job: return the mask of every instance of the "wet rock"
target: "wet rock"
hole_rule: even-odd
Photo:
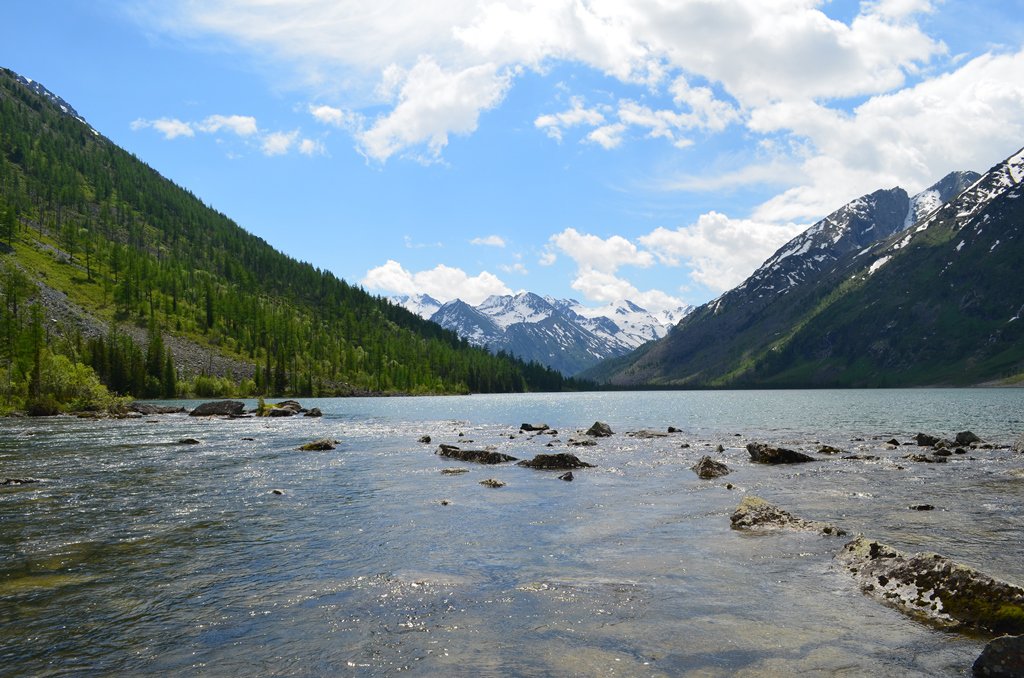
[[[715,449],[716,453],[720,454],[725,452],[725,448],[722,444],[718,444]]]
[[[586,431],[586,435],[594,437],[608,437],[613,435],[613,431],[607,423],[597,421]]]
[[[663,438],[668,436],[668,434],[664,432],[645,429],[639,431],[629,432],[625,435],[636,438],[643,439]]]
[[[687,449],[691,447],[690,443],[683,443],[680,445],[680,449]]]
[[[901,444],[897,439],[893,438],[886,442],[887,445],[891,445],[894,447],[899,447]]]
[[[458,447],[451,445],[441,444],[436,452],[438,455],[463,461],[490,465],[503,463],[517,460],[517,458],[509,455],[487,450],[464,450]]]
[[[666,429],[669,434],[675,433],[679,433],[683,432],[679,429],[673,426],[670,426]]]
[[[335,449],[338,442],[337,440],[327,439],[320,439],[301,445],[298,449],[302,451],[326,451]]]
[[[128,407],[130,411],[136,412],[145,416],[150,416],[154,415],[183,413],[186,411],[184,407],[176,406],[163,406],[146,403],[132,402]]]
[[[1013,451],[1019,453],[1024,453],[1024,434],[1013,443],[1012,448]]]
[[[968,430],[957,433],[955,439],[955,443],[960,446],[969,446],[973,444],[982,442],[982,439],[971,431]]]
[[[198,406],[190,412],[190,416],[217,416],[240,415],[244,414],[245,404],[239,401],[229,400],[221,400],[204,403]]]
[[[953,451],[945,448],[934,449],[936,450],[932,453],[936,456],[941,457],[948,457],[953,455]],[[964,450],[959,453],[964,454]]]
[[[818,454],[829,455],[837,455],[842,454],[845,452],[839,448],[833,446],[827,445],[823,445],[818,449]]]
[[[0,486],[13,486],[37,483],[42,481],[40,479],[28,477],[22,477],[20,478],[3,478],[0,482]]]
[[[1024,589],[992,578],[974,569],[934,553],[905,554],[889,546],[861,536],[845,545],[835,558],[837,563],[851,573],[864,592],[905,613],[939,628],[989,633],[1024,633]]]
[[[704,456],[691,468],[701,479],[711,479],[727,475],[730,471],[727,466],[723,463],[715,461],[708,456]]]
[[[194,438],[182,438],[177,441],[178,444],[183,445],[195,445],[200,444],[200,441]]]
[[[780,464],[801,463],[815,461],[812,457],[803,453],[783,448],[772,447],[766,444],[758,443],[749,443],[746,447],[752,462],[766,464]]]
[[[963,455],[967,453],[967,452],[968,451],[963,448],[956,448],[953,452],[958,455]]]
[[[579,447],[583,447],[596,446],[596,441],[589,439],[570,439],[567,444],[568,446]]]
[[[520,427],[520,431],[529,432],[542,432],[548,430],[550,427],[546,424],[542,423],[540,424],[522,423]]]
[[[917,505],[910,505],[908,508],[912,510],[921,511],[931,511],[935,509],[934,505],[928,504],[919,504]]]
[[[568,482],[572,482],[574,479],[573,473],[570,471],[557,477],[561,480]]]
[[[468,473],[470,469],[462,468],[445,468],[441,470],[441,474],[446,475],[458,475]]]
[[[426,444],[430,444],[432,441],[431,436],[427,435],[422,435],[418,440],[419,443]]]
[[[280,489],[272,489],[270,492],[271,494],[280,496],[284,495],[284,491]]]
[[[785,528],[806,531],[818,532],[824,535],[842,536],[847,533],[843,530],[833,525],[818,521],[810,521],[796,517],[759,497],[748,495],[743,498],[740,504],[730,518],[732,529],[777,528]]]
[[[531,460],[520,461],[517,465],[537,469],[564,470],[594,467],[593,465],[582,461],[574,455],[566,453],[558,453],[556,454],[538,454]]]
[[[915,437],[915,441],[918,446],[932,447],[939,443],[941,439],[931,435],[923,433],[918,433]]]
[[[973,675],[977,678],[1024,678],[1024,636],[1001,636],[989,642],[972,666]]]
[[[289,408],[278,407],[274,406],[265,411],[264,416],[271,417],[287,417],[294,416],[297,412]]]
[[[282,409],[286,409],[290,410],[295,414],[305,411],[299,402],[294,400],[288,400],[277,403],[274,407]]]
[[[934,463],[939,460],[925,455],[919,454],[907,454],[903,458],[913,462],[924,463]],[[945,459],[940,457],[941,461],[945,461]]]
[[[450,501],[446,499],[442,499],[439,503],[443,506],[447,506],[450,505]]]
[[[856,454],[852,455],[842,456],[842,460],[852,460],[871,461],[875,461],[879,459],[879,457],[874,455],[863,455]]]
[[[322,412],[318,407],[313,407],[304,413],[304,417],[323,417]]]
[[[480,481],[480,484],[492,488],[498,488],[502,487],[507,484],[497,479],[489,478],[484,480]]]
[[[725,487],[726,487],[727,490],[732,490],[734,489],[734,485],[731,483],[727,483]]]

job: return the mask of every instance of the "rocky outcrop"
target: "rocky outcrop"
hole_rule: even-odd
[[[835,558],[836,562],[852,574],[864,592],[909,615],[927,622],[939,628],[998,634],[1003,633],[1024,634],[1024,589],[992,578],[974,569],[933,553],[905,554],[891,547],[861,536],[845,545]]]
[[[711,479],[727,475],[730,471],[727,466],[723,463],[715,461],[708,456],[704,456],[691,468],[701,479]]]
[[[239,415],[243,414],[245,407],[243,402],[231,400],[221,400],[204,403],[198,406],[190,412],[190,416],[226,416]]]
[[[796,517],[759,497],[747,494],[730,518],[732,529],[783,528],[805,531],[817,532],[823,535],[841,536],[847,533],[843,530],[831,524],[818,521],[811,521]]]
[[[594,465],[584,462],[579,459],[574,455],[567,453],[559,453],[555,454],[538,454],[531,460],[520,461],[517,465],[536,469],[557,470],[567,470],[593,467]]]
[[[973,675],[977,678],[1024,678],[1024,636],[1001,636],[989,642],[972,666]]]
[[[803,453],[783,448],[772,447],[766,444],[756,442],[747,444],[746,448],[751,458],[752,462],[764,464],[782,464],[801,463],[814,461],[814,458]]]
[[[941,441],[941,439],[932,435],[923,433],[918,433],[915,437],[916,444],[919,446],[932,447]]]
[[[436,452],[438,455],[463,461],[490,465],[503,463],[517,460],[517,458],[509,455],[487,450],[465,450],[453,445],[441,444]]]
[[[186,411],[184,407],[176,406],[164,406],[156,405],[149,403],[133,402],[128,405],[129,411],[136,412],[143,415],[148,416],[166,414],[184,413]]]
[[[298,449],[302,451],[326,451],[335,449],[338,442],[337,440],[327,439],[320,439],[301,445]]]
[[[955,444],[963,446],[969,446],[973,444],[983,442],[981,438],[972,432],[968,430],[957,433],[955,440]]]
[[[585,432],[586,435],[594,437],[608,437],[614,434],[608,423],[597,421]]]

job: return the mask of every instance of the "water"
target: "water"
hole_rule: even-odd
[[[980,450],[939,465],[902,460],[909,450],[883,448],[889,437],[907,441],[918,431],[947,435],[969,428],[991,442],[1010,443],[1024,430],[1024,390],[896,390],[892,391],[693,392],[305,400],[325,413],[323,419],[197,419],[176,415],[106,422],[70,418],[0,420],[0,477],[41,477],[42,483],[0,487],[0,674],[411,675],[498,676],[967,675],[985,640],[935,631],[863,595],[830,561],[846,539],[791,532],[752,534],[730,530],[728,517],[746,492],[760,495],[801,517],[832,522],[907,550],[935,550],[1009,581],[1024,583],[1024,454]],[[466,464],[434,455],[438,442],[494,448],[521,458],[554,451],[597,419],[609,423],[617,435],[573,452],[598,467],[578,471],[570,484],[553,473],[517,467]],[[819,442],[882,458],[869,462],[824,458],[820,463],[786,467],[754,466],[742,446],[754,439],[814,451]],[[688,468],[708,452],[734,471],[719,480],[702,481]],[[297,452],[298,445],[325,436],[341,441],[333,452]],[[547,422],[559,435],[519,435],[521,422]],[[682,433],[650,440],[627,436],[627,431],[682,429]],[[478,484],[491,476],[508,484],[495,490]],[[441,475],[442,467],[469,467],[463,475]],[[907,510],[920,502],[937,506],[931,513]]]

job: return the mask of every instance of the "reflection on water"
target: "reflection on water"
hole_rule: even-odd
[[[745,492],[761,495],[799,516],[836,523],[908,550],[936,550],[1010,581],[1022,583],[1024,457],[1005,450],[978,450],[941,464],[913,463],[883,443],[892,437],[906,442],[919,430],[949,435],[968,427],[993,442],[1011,443],[1021,431],[1022,391],[889,391],[606,394],[320,400],[323,419],[199,420],[177,415],[126,421],[59,419],[0,421],[0,477],[38,478],[41,482],[0,488],[0,664],[24,675],[83,672],[296,675],[623,675],[964,675],[984,641],[931,630],[862,595],[830,561],[844,540],[799,533],[746,534],[730,530],[728,517]],[[577,471],[571,484],[556,474],[508,465],[483,467],[434,456],[438,442],[502,451],[521,458],[564,449],[566,440],[598,419],[609,422],[617,435],[573,452],[598,467]],[[750,465],[743,445],[756,439],[816,450],[820,441],[875,460],[845,460],[837,456],[794,468]],[[704,453],[726,462],[733,473],[716,481],[700,481],[689,468]],[[298,452],[298,445],[325,436],[342,441],[336,451]],[[673,426],[684,432],[650,440],[627,436],[626,431]],[[520,434],[520,422],[550,423],[557,435]],[[478,484],[490,476],[508,483],[498,490]],[[454,464],[470,469],[460,476],[439,473]],[[908,505],[933,504],[935,511],[910,511]]]

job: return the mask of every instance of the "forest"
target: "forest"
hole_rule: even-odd
[[[55,99],[32,90],[14,73],[0,69],[0,368],[0,408],[39,411],[110,408],[124,396],[147,398],[282,395],[324,396],[380,393],[441,394],[567,390],[584,387],[541,365],[473,347],[455,334],[321,270],[283,254],[99,134]],[[232,373],[183,363],[183,351],[170,350],[172,337],[179,346],[198,346],[238,366]],[[82,312],[72,318],[55,310],[53,299]]]

